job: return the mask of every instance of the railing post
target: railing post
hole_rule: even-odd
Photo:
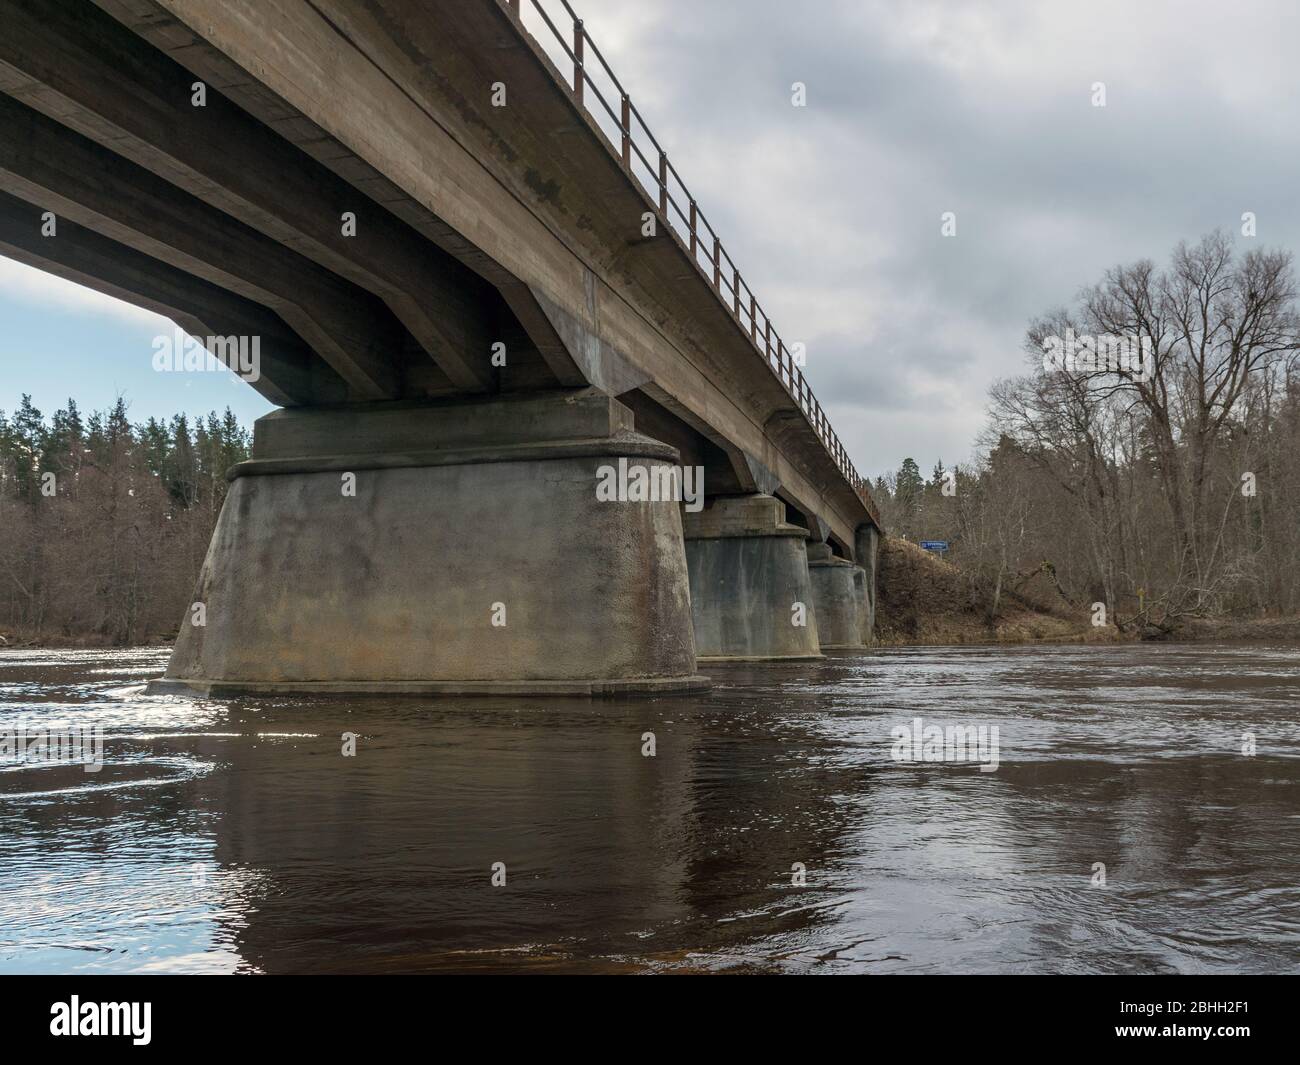
[[[733,314],[739,322],[741,313],[740,306],[740,277],[738,268],[733,267]]]
[[[667,190],[668,164],[666,153],[661,150],[659,154],[659,179],[660,201],[660,212],[668,222],[668,194]]]
[[[698,263],[696,259],[697,249],[697,205],[695,200],[691,197],[689,207],[690,250],[694,266],[698,269]]]
[[[578,103],[582,105],[584,94],[584,46],[585,34],[583,30],[583,23],[581,19],[575,19],[574,24],[574,85],[573,90]]]
[[[751,332],[751,341],[757,344],[757,312],[756,297],[751,289],[750,304]]]
[[[716,234],[714,235],[713,256],[713,282],[715,289],[720,292],[721,277],[720,270],[720,254],[721,250],[720,241]]]
[[[771,363],[771,323],[770,318],[765,320],[765,354],[769,364]]]
[[[631,166],[630,107],[630,99],[627,93],[623,93],[621,103],[622,158],[624,167],[629,170]]]

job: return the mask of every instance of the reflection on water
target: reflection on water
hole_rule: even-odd
[[[103,725],[106,764],[93,775],[74,765],[0,764],[0,971],[173,971],[694,970],[932,972],[1298,971],[1300,959],[1300,652],[1284,647],[911,648],[795,665],[717,668],[709,696],[618,702],[559,699],[253,699],[225,702],[143,695],[143,680],[162,671],[167,651],[0,651],[0,729]],[[970,764],[902,764],[891,759],[891,728],[912,721],[999,726],[1000,768],[990,774]],[[357,733],[357,756],[342,757],[342,733]],[[490,884],[495,862],[506,864],[506,886]],[[794,863],[807,867],[807,886],[791,885]],[[643,757],[643,733],[654,732],[656,757]],[[1094,863],[1105,863],[1106,886],[1093,886]],[[1256,755],[1242,755],[1243,734],[1254,734]]]

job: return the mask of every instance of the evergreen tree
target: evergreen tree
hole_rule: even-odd
[[[226,490],[225,469],[247,457],[249,437],[230,411],[197,419],[193,432],[184,414],[165,423],[155,418],[132,426],[122,397],[108,409],[83,416],[73,400],[46,421],[26,395],[11,418],[0,412],[0,630],[15,626],[37,639],[51,635],[97,637],[117,643],[139,642],[174,628],[187,602]],[[41,474],[55,473],[58,493],[42,495]]]
[[[39,492],[40,458],[44,450],[46,431],[42,413],[33,406],[30,395],[23,393],[19,407],[10,423],[12,456],[18,494],[24,498],[30,498]]]
[[[909,456],[903,462],[896,476],[895,491],[895,498],[909,510],[913,510],[919,505],[924,488],[924,481],[920,473],[918,464]]]

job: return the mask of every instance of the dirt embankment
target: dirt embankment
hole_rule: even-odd
[[[887,537],[881,543],[879,562],[879,593],[876,626],[877,642],[884,645],[1060,642],[1107,643],[1126,639],[1113,625],[1093,626],[1089,612],[1069,607],[1050,587],[1038,588],[1034,582],[1048,583],[1039,577],[1020,593],[1004,592],[997,614],[989,617],[989,602],[973,593],[969,579],[960,569],[908,541]],[[1054,596],[1060,606],[1048,604]]]
[[[1260,644],[1300,644],[1300,618],[1190,618],[1178,629],[1173,638],[1178,641],[1209,641],[1224,642],[1247,641]]]

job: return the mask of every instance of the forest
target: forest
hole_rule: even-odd
[[[185,415],[133,425],[121,397],[109,410],[83,415],[73,400],[47,419],[26,395],[12,416],[0,410],[0,630],[11,640],[129,644],[147,642],[176,631],[187,606],[227,487],[226,470],[249,455],[250,436],[229,410],[190,421]]]
[[[1025,339],[1027,373],[995,383],[990,392],[987,424],[974,461],[946,471],[940,463],[927,480],[911,458],[874,486],[886,528],[894,536],[950,541],[948,556],[967,575],[972,598],[995,612],[1005,594],[1046,579],[1062,599],[1083,609],[1104,603],[1108,618],[1127,631],[1175,631],[1188,618],[1224,616],[1283,617],[1300,613],[1300,373],[1295,281],[1289,252],[1260,249],[1238,254],[1231,237],[1217,231],[1192,244],[1180,243],[1163,268],[1148,260],[1113,268],[1066,306],[1031,322]],[[1102,343],[1077,360],[1059,359],[1062,337],[1121,339],[1147,355],[1143,363],[1097,359]]]

